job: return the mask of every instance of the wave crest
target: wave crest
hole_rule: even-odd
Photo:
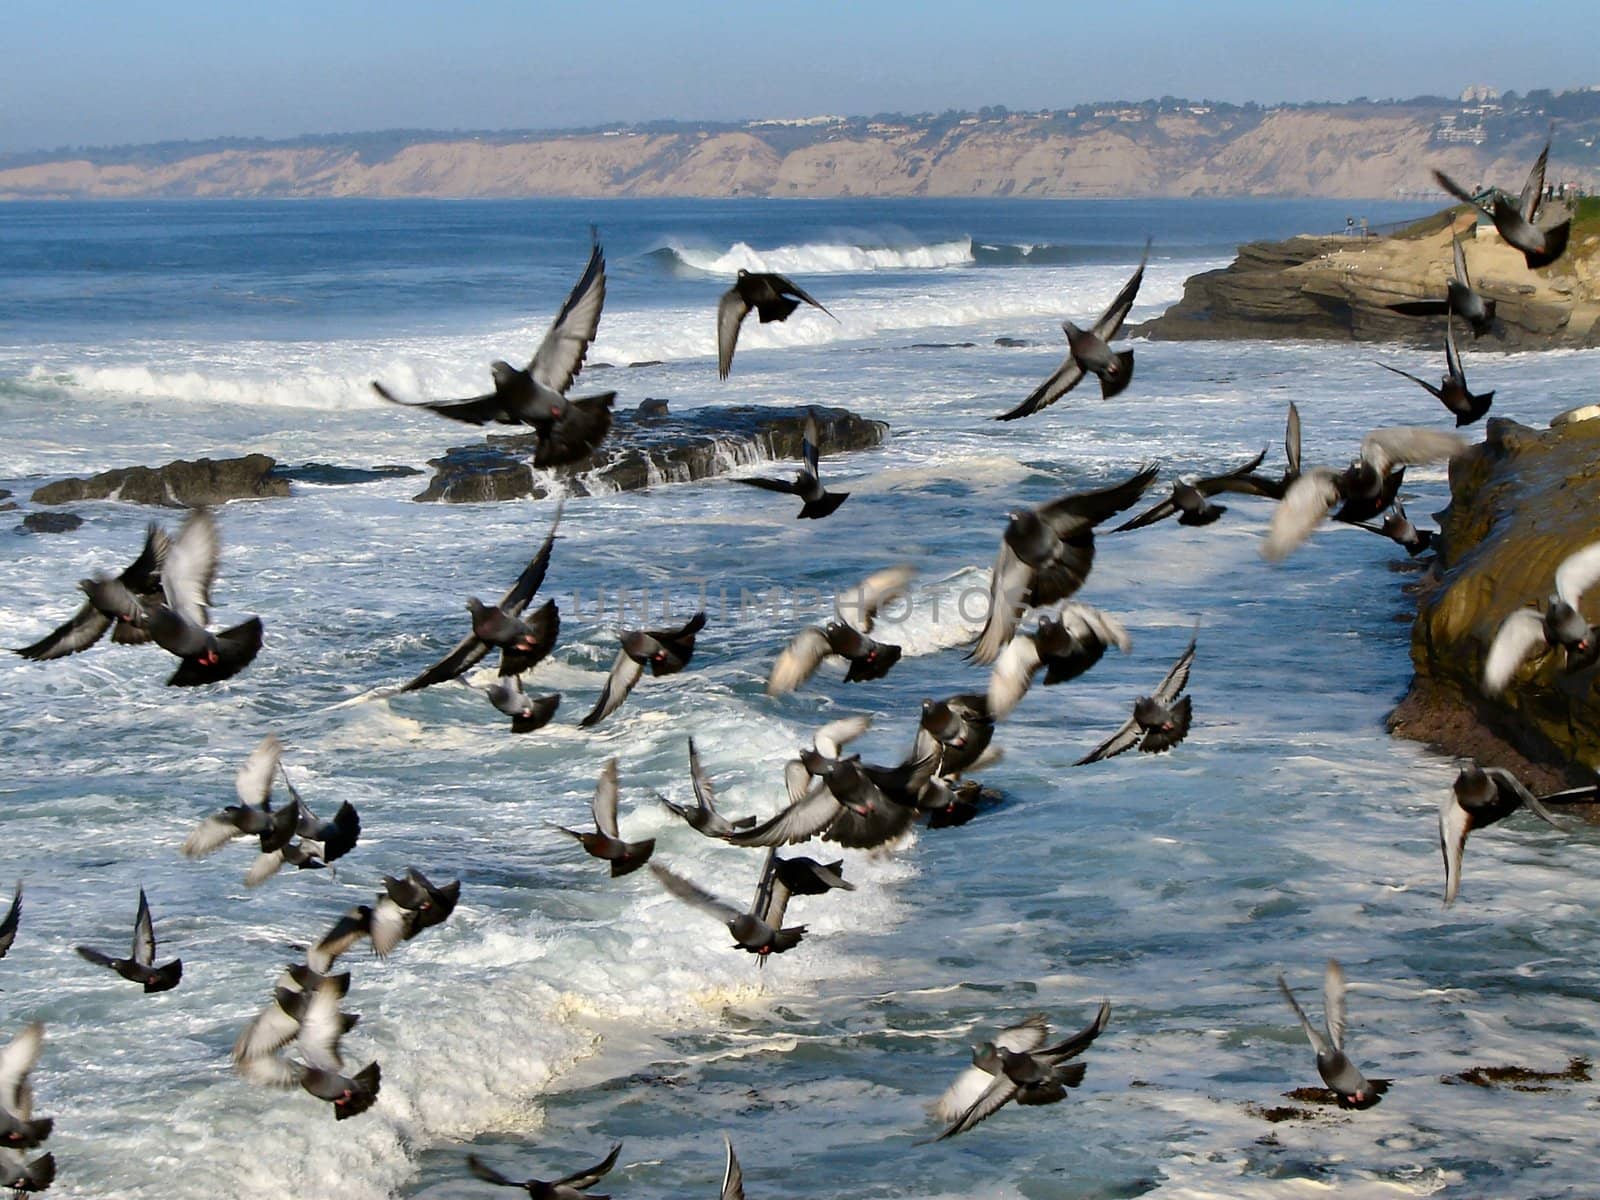
[[[758,250],[741,241],[721,252],[693,247],[671,240],[653,254],[671,267],[705,274],[730,275],[741,269],[754,272],[813,274],[854,274],[902,270],[938,269],[974,264],[975,258],[970,236],[935,243],[903,246],[868,245],[845,242],[805,243]]]

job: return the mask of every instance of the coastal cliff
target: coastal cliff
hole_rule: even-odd
[[[1568,555],[1600,537],[1600,419],[1563,421],[1542,432],[1505,420],[1490,420],[1485,441],[1451,463],[1451,502],[1440,515],[1441,535],[1435,568],[1421,584],[1411,647],[1415,676],[1409,693],[1389,718],[1394,733],[1515,770],[1534,787],[1547,789],[1591,781],[1600,763],[1600,698],[1594,690],[1596,670],[1567,674],[1560,650],[1532,660],[1519,671],[1501,697],[1485,696],[1481,683],[1485,654],[1502,621],[1517,608],[1547,603],[1556,567]],[[1585,617],[1600,621],[1600,595],[1584,603]]]
[[[1439,167],[1463,179],[1521,179],[1542,141],[1548,117],[1530,112],[1503,113],[1463,141],[1454,134],[1459,121],[1486,119],[1447,100],[1264,108],[1168,99],[1029,113],[998,111],[861,118],[823,117],[704,127],[670,124],[565,133],[341,135],[274,143],[239,141],[41,153],[0,158],[0,199],[118,199],[168,197],[862,197],[1394,196],[1429,187],[1429,168]],[[1600,164],[1592,135],[1600,120],[1581,95],[1565,116],[1551,176],[1600,187]]]
[[[1189,278],[1181,301],[1132,331],[1155,339],[1293,338],[1407,342],[1437,347],[1442,338],[1440,321],[1397,315],[1388,305],[1422,299],[1442,299],[1453,270],[1452,237],[1464,238],[1467,264],[1474,288],[1497,305],[1496,328],[1471,344],[1478,349],[1527,350],[1600,346],[1600,212],[1592,201],[1579,206],[1567,255],[1551,266],[1534,272],[1526,267],[1522,254],[1503,242],[1493,227],[1464,208],[1448,210],[1388,237],[1298,237],[1283,242],[1246,244],[1231,266]]]

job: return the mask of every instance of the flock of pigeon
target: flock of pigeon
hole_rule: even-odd
[[[995,727],[1015,711],[1035,682],[1050,687],[1083,676],[1112,647],[1128,653],[1130,636],[1117,617],[1074,599],[1093,568],[1099,527],[1146,499],[1159,471],[1149,464],[1113,486],[1068,494],[1007,516],[992,574],[987,619],[966,657],[988,671],[986,686],[923,704],[914,743],[903,762],[879,766],[845,750],[872,722],[862,715],[830,722],[783,769],[788,804],[770,818],[725,816],[691,739],[687,748],[693,806],[661,801],[704,837],[767,851],[748,907],[727,901],[653,858],[654,840],[628,841],[620,831],[618,762],[604,762],[593,798],[594,829],[561,829],[619,878],[647,865],[666,892],[721,923],[759,963],[800,946],[807,927],[785,924],[790,899],[850,889],[842,864],[777,851],[813,839],[866,850],[896,843],[919,821],[934,829],[970,822],[995,798],[971,776],[999,758]],[[370,902],[353,907],[276,979],[260,1012],[239,1034],[231,1056],[239,1076],[262,1087],[300,1089],[329,1104],[337,1121],[363,1114],[379,1097],[380,1064],[348,1065],[339,1044],[359,1018],[343,1010],[352,979],[337,961],[364,940],[382,958],[452,914],[462,882],[439,886],[409,867]],[[1413,526],[1396,500],[1407,465],[1444,462],[1468,446],[1458,433],[1411,427],[1372,430],[1347,468],[1301,467],[1299,412],[1289,405],[1283,473],[1261,474],[1265,452],[1213,476],[1175,479],[1169,494],[1109,532],[1133,531],[1169,518],[1200,527],[1222,518],[1226,493],[1276,501],[1263,555],[1282,559],[1328,518],[1381,533],[1417,556],[1433,536]],[[180,661],[168,684],[199,687],[236,676],[262,648],[260,619],[213,633],[207,615],[221,548],[215,517],[195,509],[174,534],[151,524],[138,557],[122,572],[81,581],[84,601],[65,623],[17,654],[40,662],[87,650],[108,632],[117,643],[155,643]],[[535,466],[556,466],[588,457],[609,433],[614,393],[568,397],[599,324],[607,278],[597,238],[584,271],[526,369],[494,362],[489,394],[416,404],[455,421],[528,425],[538,433]],[[247,838],[257,850],[244,882],[259,887],[284,868],[324,869],[357,847],[362,820],[349,802],[323,821],[290,782],[280,741],[268,734],[236,773],[237,802],[204,818],[180,847],[183,857],[199,860]],[[559,501],[543,545],[497,603],[467,599],[471,627],[449,652],[408,682],[375,694],[395,696],[465,678],[493,650],[500,651],[496,681],[480,689],[520,736],[553,721],[561,697],[528,695],[522,678],[555,648],[561,620],[553,599],[530,609],[550,567],[562,512]],[[967,1132],[1008,1104],[1052,1105],[1085,1078],[1081,1055],[1106,1028],[1112,1010],[1103,1002],[1085,1028],[1052,1044],[1045,1015],[1032,1015],[973,1049],[971,1064],[932,1106],[943,1140]],[[883,607],[906,595],[915,571],[894,564],[836,596],[834,618],[796,633],[771,665],[766,692],[775,697],[805,686],[827,659],[841,663],[846,683],[880,679],[900,661],[901,648],[872,637]],[[1571,671],[1600,659],[1600,638],[1578,613],[1582,593],[1600,579],[1600,543],[1564,562],[1545,611],[1524,610],[1507,619],[1487,659],[1485,687],[1502,688],[1531,655],[1561,649]],[[56,1172],[51,1153],[28,1157],[51,1133],[53,1118],[35,1118],[29,1076],[44,1046],[43,1025],[32,1023],[0,1050],[0,1185],[20,1194],[48,1189]],[[1065,323],[1068,351],[1059,368],[1001,421],[1038,414],[1093,374],[1108,399],[1131,385],[1135,354],[1110,347],[1137,297],[1145,261],[1089,329]],[[1456,899],[1467,833],[1523,809],[1554,823],[1546,802],[1593,797],[1594,787],[1538,799],[1505,770],[1467,766],[1440,810],[1446,905]],[[1134,749],[1159,755],[1183,743],[1194,717],[1186,687],[1196,658],[1199,633],[1121,726],[1078,762],[1081,766]],[[703,611],[675,629],[621,631],[618,654],[584,728],[608,719],[643,679],[687,670],[707,620]],[[1367,1077],[1345,1054],[1345,974],[1330,960],[1324,980],[1324,1028],[1316,1029],[1281,976],[1278,983],[1315,1052],[1319,1073],[1341,1107],[1376,1105],[1388,1083]],[[1434,393],[1462,426],[1483,418],[1493,397],[1468,391],[1451,327],[1459,315],[1478,336],[1493,325],[1494,307],[1472,290],[1460,241],[1446,299],[1396,306],[1411,315],[1445,315],[1446,376]],[[783,275],[742,272],[718,305],[718,376],[728,377],[740,325],[752,310],[762,322],[785,320],[802,303],[828,310]],[[1517,203],[1497,193],[1486,212],[1532,268],[1551,262],[1565,246],[1566,226],[1536,227],[1548,146]],[[181,984],[181,960],[158,965],[153,920],[141,889],[128,958],[81,946],[81,957],[155,993]],[[800,499],[799,518],[825,519],[849,497],[822,487],[816,422],[807,421],[798,479],[743,478],[740,482]],[[602,1162],[551,1181],[512,1179],[473,1155],[465,1163],[476,1179],[554,1200],[605,1200],[585,1193],[616,1165],[620,1144]],[[0,926],[0,959],[19,935],[21,884]],[[743,1200],[742,1172],[728,1143],[722,1200]],[[1472,198],[1442,175],[1447,190]]]

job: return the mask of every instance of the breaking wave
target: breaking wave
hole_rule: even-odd
[[[728,276],[740,269],[756,272],[815,274],[851,274],[907,270],[924,270],[972,265],[976,261],[971,237],[962,237],[929,244],[895,246],[833,242],[807,243],[758,250],[741,241],[722,251],[684,245],[671,240],[650,255],[672,270]]]

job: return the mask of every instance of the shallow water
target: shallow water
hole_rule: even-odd
[[[579,391],[617,387],[622,409],[638,402],[838,404],[891,423],[882,449],[825,461],[826,477],[855,496],[823,526],[793,521],[790,501],[717,481],[569,501],[546,590],[562,604],[562,641],[530,683],[564,693],[557,725],[519,739],[466,687],[346,703],[425,667],[461,635],[465,596],[500,592],[545,536],[551,505],[419,506],[417,478],[341,487],[297,485],[290,499],[225,506],[218,619],[261,613],[269,640],[258,662],[232,683],[192,695],[168,691],[157,652],[105,647],[53,664],[1,661],[0,889],[26,878],[23,933],[0,969],[0,1037],[36,1016],[49,1022],[37,1107],[58,1117],[59,1196],[482,1196],[461,1163],[469,1146],[512,1175],[563,1173],[626,1143],[608,1188],[621,1197],[710,1194],[720,1181],[723,1130],[741,1153],[749,1195],[996,1197],[1589,1194],[1594,1085],[1560,1081],[1539,1092],[1440,1083],[1470,1066],[1515,1063],[1557,1072],[1593,1050],[1596,838],[1515,819],[1472,840],[1459,904],[1442,914],[1435,811],[1455,765],[1381,731],[1408,678],[1409,575],[1388,543],[1353,530],[1324,531],[1280,568],[1258,558],[1267,505],[1239,497],[1218,525],[1105,537],[1083,598],[1124,618],[1135,644],[1078,682],[1032,692],[998,736],[1007,757],[983,777],[1007,798],[992,814],[885,854],[844,854],[857,892],[795,901],[805,944],[759,970],[712,920],[664,895],[646,872],[615,882],[547,824],[581,822],[604,758],[620,758],[625,835],[658,838],[658,857],[733,901],[746,898],[761,860],[674,826],[653,795],[687,796],[685,737],[692,735],[730,813],[776,809],[782,760],[821,722],[854,711],[877,716],[865,757],[894,762],[910,747],[919,699],[983,686],[962,655],[961,596],[983,583],[1007,510],[1162,459],[1169,474],[1242,463],[1264,445],[1278,470],[1285,402],[1301,405],[1308,462],[1343,463],[1374,424],[1442,421],[1430,398],[1369,360],[1434,371],[1417,352],[1302,343],[1139,343],[1135,384],[1111,405],[1081,389],[1032,422],[992,423],[1059,361],[1061,318],[1093,317],[1158,233],[1135,321],[1176,299],[1185,275],[1226,262],[1236,240],[1342,225],[1343,207],[1278,204],[657,204],[11,206],[0,281],[17,300],[0,325],[0,488],[131,463],[260,449],[290,463],[422,463],[475,431],[380,404],[367,380],[426,395],[481,391],[489,358],[526,354],[579,270],[594,219],[611,261],[608,310]],[[382,1062],[383,1096],[369,1115],[339,1125],[308,1095],[256,1090],[229,1073],[226,1051],[293,953],[405,864],[464,884],[460,909],[384,963],[353,954],[351,1063]],[[231,797],[231,773],[268,730],[312,807],[360,806],[364,838],[334,873],[304,872],[247,892],[242,845],[190,864],[175,849],[195,820]],[[924,1107],[960,1072],[973,1042],[1035,1010],[1074,1030],[1104,997],[1114,1006],[1081,1088],[1055,1108],[1004,1110],[976,1131],[934,1147]],[[920,567],[918,603],[893,633],[907,656],[884,681],[848,686],[827,673],[778,702],[761,694],[770,660],[826,594],[893,560]],[[74,534],[0,537],[0,622],[10,645],[32,641],[72,609],[72,580],[129,559],[150,512],[95,502]],[[1315,1016],[1330,954],[1349,972],[1352,1056],[1395,1086],[1379,1108],[1272,1124],[1258,1113],[1317,1080],[1311,1055],[1272,982],[1281,969]],[[685,617],[705,593],[711,617],[689,672],[644,684],[598,731],[577,730],[610,662],[621,593],[636,610],[641,591]],[[731,380],[716,383],[712,310],[740,246],[794,274],[834,312],[744,331]],[[1180,653],[1199,620],[1194,729],[1178,751],[1072,769]],[[1529,424],[1591,398],[1596,354],[1468,355],[1474,387]],[[185,958],[183,986],[152,998],[74,956],[74,943],[120,946],[144,885],[164,952]],[[1443,503],[1442,471],[1408,484],[1414,517]]]

